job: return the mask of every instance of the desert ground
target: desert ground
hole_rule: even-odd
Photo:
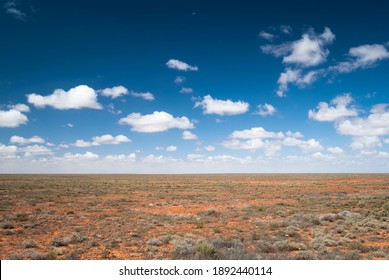
[[[214,175],[0,175],[0,259],[183,259],[389,259],[389,174],[218,174]]]

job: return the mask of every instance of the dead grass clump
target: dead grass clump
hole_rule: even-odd
[[[74,234],[71,236],[69,236],[61,238],[56,238],[50,242],[51,244],[52,245],[56,247],[67,246],[70,244],[80,243],[84,242],[87,238],[83,235],[78,234]]]
[[[333,222],[339,218],[340,217],[336,214],[330,213],[326,213],[328,214],[323,214],[319,216],[319,221],[324,221]]]
[[[273,247],[276,252],[282,252],[293,251],[297,251],[306,250],[306,246],[302,243],[299,243],[291,242],[288,240],[281,240],[283,241],[278,241],[273,244]]]
[[[213,240],[212,239],[211,243],[214,247],[216,251],[214,257],[215,259],[224,260],[253,260],[258,258],[256,254],[248,252],[245,248],[242,242],[239,240],[233,239],[235,240],[224,240],[220,238],[218,238]]]

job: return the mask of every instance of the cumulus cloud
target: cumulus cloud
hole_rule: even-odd
[[[283,144],[286,146],[296,146],[300,148],[304,153],[321,151],[322,150],[324,149],[322,145],[317,140],[313,139],[306,140],[302,140],[291,137],[287,137],[283,140]]]
[[[189,131],[184,131],[182,134],[182,139],[187,140],[197,140],[198,138],[198,136],[193,133]]]
[[[197,101],[195,104],[195,108],[198,107],[202,107],[203,109],[203,113],[206,114],[229,115],[235,115],[242,114],[248,111],[249,107],[249,103],[241,101],[237,101],[235,102],[228,99],[226,100],[213,99],[210,95],[205,95],[202,101]]]
[[[344,152],[344,150],[339,147],[331,147],[327,148],[327,151],[331,153],[332,154],[336,155],[343,154]]]
[[[110,161],[131,161],[131,162],[135,161],[137,157],[135,153],[132,153],[128,155],[127,156],[123,154],[115,155],[108,155],[104,158]]]
[[[18,147],[14,145],[12,145],[8,146],[1,143],[0,144],[0,158],[15,158],[17,157],[16,154],[18,151]]]
[[[145,100],[150,101],[156,100],[155,99],[155,98],[153,94],[149,92],[135,92],[133,91],[132,90],[131,95],[135,97],[139,97]]]
[[[8,108],[11,109],[21,112],[30,112],[30,109],[27,105],[23,104],[19,104],[21,103],[14,105],[9,105]]]
[[[71,161],[78,160],[95,160],[99,158],[99,155],[93,153],[88,151],[83,154],[79,153],[74,154],[72,153],[65,153],[63,157],[63,159]]]
[[[34,136],[30,138],[26,138],[19,136],[18,136],[15,135],[10,138],[10,143],[22,145],[34,143],[41,143],[39,144],[45,143],[45,140],[42,138],[38,136]]]
[[[379,104],[374,106],[367,117],[359,117],[347,119],[342,120],[336,124],[336,128],[339,133],[344,135],[348,135],[356,137],[371,136],[382,136],[389,135],[389,112],[387,109],[388,104]]]
[[[98,90],[99,93],[104,96],[113,98],[117,98],[123,95],[127,95],[129,92],[127,88],[123,86],[115,86],[115,87]]]
[[[166,64],[166,65],[168,68],[177,70],[182,71],[198,71],[198,67],[197,66],[193,66],[179,60],[175,59],[170,59]]]
[[[389,58],[389,53],[384,45],[378,44],[374,44],[370,45],[363,45],[356,47],[350,48],[348,55],[350,56],[348,61],[341,62],[329,68],[332,71],[343,73],[348,73],[356,70],[360,68],[366,68],[375,66],[379,61],[384,60]]]
[[[146,115],[142,115],[139,113],[134,113],[130,114],[126,117],[119,120],[119,124],[123,124],[132,126],[132,131],[149,133],[154,132],[162,132],[171,129],[176,128],[184,130],[194,128],[194,124],[185,116],[181,117],[174,117],[170,114],[163,111],[156,111],[151,114]]]
[[[204,151],[205,150],[209,152],[211,152],[215,150],[215,147],[211,145],[208,145],[204,147]]]
[[[77,140],[73,145],[73,146],[80,147],[84,147],[97,146],[102,145],[111,144],[115,145],[123,143],[128,143],[132,141],[126,136],[122,135],[113,136],[109,134],[104,134],[106,135],[92,137],[92,141],[91,142],[85,141],[81,139]]]
[[[271,104],[265,103],[264,105],[260,104],[258,106],[258,111],[254,114],[257,114],[263,116],[269,116],[275,114],[276,110],[277,111]]]
[[[19,149],[20,152],[24,152],[24,157],[32,157],[38,155],[49,155],[53,154],[53,151],[47,147],[35,144],[36,145],[29,146]]]
[[[352,142],[350,145],[351,148],[355,150],[373,151],[374,150],[377,148],[382,147],[382,144],[378,136],[363,136],[361,137],[354,137]]]
[[[18,110],[12,109],[11,109],[7,111],[0,110],[0,127],[14,128],[19,126],[23,124],[27,124],[28,120],[27,116]]]
[[[187,94],[193,93],[193,89],[191,88],[183,87],[182,89],[181,87],[180,93]]]
[[[293,42],[289,42],[278,45],[270,45],[262,46],[261,48],[264,53],[271,54],[277,57],[283,56],[283,63],[288,64],[295,65],[299,67],[310,67],[319,65],[326,61],[329,52],[326,46],[332,43],[335,38],[335,36],[327,26],[325,28],[322,34],[315,34],[312,30],[307,33],[303,34],[301,39]]]
[[[295,138],[303,138],[304,136],[302,133],[298,131],[296,132],[287,131],[286,133],[286,137],[287,136]]]
[[[279,139],[284,138],[284,134],[281,132],[270,132],[266,131],[263,127],[255,127],[250,129],[238,131],[233,131],[235,132],[231,133],[229,137],[235,139],[256,139],[273,138],[277,138]]]
[[[223,146],[230,149],[247,150],[257,150],[259,149],[264,151],[265,155],[269,156],[273,156],[277,154],[281,149],[282,147],[282,143],[278,141],[277,142],[273,141],[263,141],[263,139],[258,138],[260,139],[249,139],[247,140],[231,139],[223,141]]]
[[[177,151],[177,147],[172,145],[171,146],[167,146],[166,149],[167,152],[172,152]]]
[[[281,73],[277,82],[278,84],[278,89],[276,92],[277,96],[284,97],[289,88],[289,84],[294,84],[301,88],[302,88],[311,84],[316,81],[317,77],[319,73],[318,71],[310,71],[307,73],[303,74],[302,70],[298,69],[294,69],[286,68],[284,72]]]
[[[353,117],[359,115],[356,109],[352,107],[348,108],[349,105],[353,102],[353,98],[348,94],[344,94],[336,97],[330,102],[335,106],[330,106],[325,102],[320,102],[317,107],[316,110],[312,110],[312,109],[308,111],[308,117],[314,120],[324,122],[330,122],[338,120],[347,117]]]
[[[47,106],[62,110],[75,109],[89,108],[94,109],[102,109],[102,107],[97,101],[97,95],[95,90],[85,85],[79,85],[79,86],[72,88],[68,91],[61,89],[56,89],[51,95],[45,96],[40,95],[33,93],[27,95],[28,102],[38,108],[43,108]]]

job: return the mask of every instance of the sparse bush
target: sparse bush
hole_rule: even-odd
[[[187,237],[182,237],[174,235],[170,241],[169,243],[173,246],[174,250],[174,254],[178,257],[183,258],[191,258],[195,252],[192,239]]]
[[[295,251],[306,250],[306,246],[304,244],[300,243],[291,242],[287,240],[281,240],[283,241],[278,241],[273,244],[273,247],[275,251],[280,252],[291,251]]]
[[[28,240],[27,240],[22,243],[22,247],[25,248],[32,248],[36,246],[35,241],[31,239],[30,239]]]
[[[0,223],[0,228],[5,229],[13,229],[14,227],[12,223],[10,222],[4,222]]]
[[[337,218],[338,220],[338,216],[336,214],[330,213],[326,213],[328,214],[323,214],[319,216],[319,220],[322,221],[334,222]]]
[[[32,249],[30,249],[25,251],[25,254],[28,259],[37,260],[44,260],[46,259],[46,255],[45,254]]]
[[[196,258],[201,259],[213,259],[216,252],[216,251],[215,247],[204,239],[201,239],[197,241],[196,248]]]
[[[21,260],[25,259],[23,257],[23,255],[15,253],[14,253],[7,255],[5,258],[5,260]]]
[[[163,243],[158,239],[156,238],[152,238],[150,239],[145,243],[149,246],[159,246]]]
[[[313,252],[309,251],[302,251],[298,252],[295,256],[295,259],[298,260],[314,260],[316,259],[316,255]]]

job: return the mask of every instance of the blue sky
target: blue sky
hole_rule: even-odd
[[[388,4],[381,1],[121,1],[65,1],[11,0],[0,2],[0,62],[0,173],[185,173],[234,172],[388,172],[389,168],[389,65]]]

